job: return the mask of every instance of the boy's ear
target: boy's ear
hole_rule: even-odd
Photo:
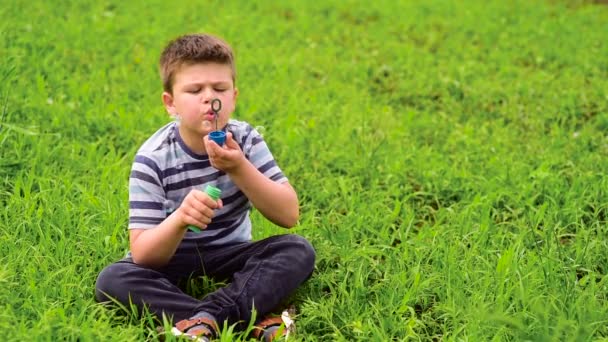
[[[166,91],[162,93],[162,101],[168,113],[173,116],[177,114],[176,111],[174,104],[173,97],[170,93]]]

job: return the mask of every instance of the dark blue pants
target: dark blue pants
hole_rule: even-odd
[[[230,324],[239,322],[246,324],[250,322],[253,306],[257,312],[258,320],[273,310],[303,282],[311,275],[314,267],[315,251],[307,240],[297,235],[278,235],[260,241],[240,243],[235,245],[203,248],[195,242],[184,240],[168,264],[160,269],[151,269],[135,264],[130,258],[126,258],[105,268],[99,275],[96,285],[96,299],[100,302],[110,301],[110,297],[127,306],[134,304],[141,310],[144,306],[159,318],[164,314],[173,319],[174,323],[192,316],[201,311],[205,311],[215,316],[220,326],[225,320]],[[192,276],[204,275],[219,280],[229,280],[230,284],[207,295],[200,300],[185,293],[178,287],[178,283]]]

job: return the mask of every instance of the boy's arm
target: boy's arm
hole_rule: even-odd
[[[289,183],[278,183],[270,179],[260,172],[244,155],[236,141],[232,137],[232,133],[228,132],[225,147],[219,146],[205,136],[204,141],[212,166],[225,172],[235,184],[247,197],[255,208],[261,212],[268,219],[279,226],[290,228],[296,224],[299,218],[299,206],[297,194]]]
[[[164,266],[174,254],[186,231],[179,223],[174,212],[155,228],[149,229],[129,229],[130,249],[134,263],[154,268]]]
[[[299,206],[297,194],[293,188],[289,183],[277,183],[266,177],[246,159],[244,157],[237,168],[227,173],[235,184],[248,198],[254,207],[262,213],[267,219],[280,226],[287,228],[295,226],[299,218]]]
[[[167,264],[175,252],[178,246],[186,233],[188,225],[194,225],[200,228],[205,229],[210,222],[214,214],[214,209],[223,207],[221,201],[215,201],[202,191],[198,190],[192,190],[186,197],[178,209],[168,216],[164,221],[154,228],[148,229],[131,229],[129,236],[131,253],[134,263],[154,268],[161,267]]]

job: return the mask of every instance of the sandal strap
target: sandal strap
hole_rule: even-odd
[[[176,323],[175,327],[182,332],[187,332],[191,328],[198,325],[203,325],[208,326],[211,330],[205,328],[207,330],[207,334],[205,331],[200,331],[197,335],[210,335],[215,336],[215,333],[219,330],[216,322],[208,318],[202,317],[198,317],[200,318],[186,319],[182,320]],[[196,329],[196,332],[203,329],[202,327]]]
[[[203,325],[200,325],[200,326],[188,329],[187,335],[193,336],[197,336],[214,337],[213,333],[210,329]]]
[[[259,339],[263,334],[265,330],[269,327],[275,326],[279,326],[284,323],[281,318],[282,317],[267,317],[259,323],[254,327],[253,334],[254,338]]]

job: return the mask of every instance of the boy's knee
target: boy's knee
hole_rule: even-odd
[[[316,253],[313,247],[310,242],[306,239],[298,235],[287,235],[290,242],[291,253],[301,265],[303,271],[307,272],[309,274],[313,272],[316,257]]]
[[[116,287],[119,286],[118,284],[120,269],[121,265],[116,263],[108,266],[102,270],[98,276],[95,287],[95,297],[98,302],[106,302],[110,300],[115,297]]]

